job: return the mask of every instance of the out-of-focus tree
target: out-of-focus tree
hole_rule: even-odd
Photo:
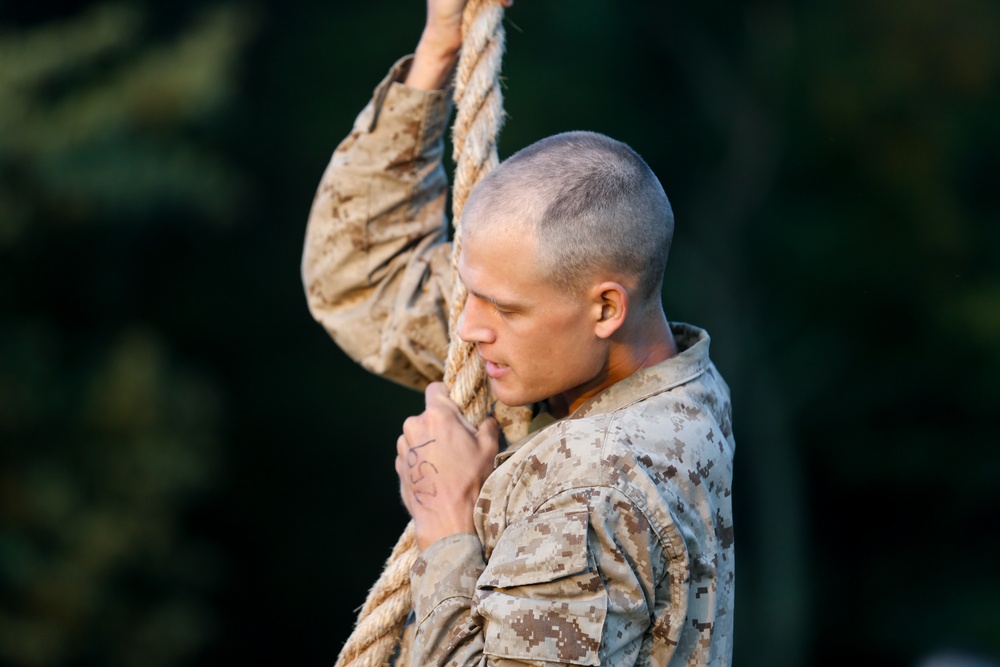
[[[205,598],[218,578],[218,558],[211,548],[187,536],[182,526],[185,509],[217,476],[226,405],[211,373],[187,358],[143,318],[143,267],[155,257],[159,266],[170,266],[150,244],[148,229],[170,224],[179,236],[232,219],[243,178],[213,147],[212,129],[222,123],[237,82],[236,60],[252,29],[252,16],[238,6],[218,7],[195,17],[169,34],[154,34],[147,13],[126,4],[100,4],[74,17],[28,25],[6,25],[0,13],[0,592],[0,663],[11,665],[183,665],[211,640],[216,619]]]
[[[808,281],[789,280],[784,294],[786,333],[806,343],[780,361],[792,389],[795,423],[811,467],[815,553],[827,576],[816,584],[817,654],[843,661],[852,653],[843,643],[849,632],[875,656],[914,656],[946,646],[973,647],[1000,657],[1000,576],[987,564],[1000,561],[1000,544],[989,530],[1000,510],[995,481],[1000,462],[994,423],[1000,391],[1000,129],[1000,6],[985,0],[833,3],[811,11],[798,37],[803,45],[794,72],[800,104],[788,118],[789,145],[798,147],[783,181],[785,194],[762,238],[782,252],[788,277],[809,275]],[[781,279],[772,268],[770,281]]]

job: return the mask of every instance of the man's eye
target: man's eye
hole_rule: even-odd
[[[514,314],[510,311],[502,309],[494,304],[491,304],[494,312],[502,318],[507,318]]]

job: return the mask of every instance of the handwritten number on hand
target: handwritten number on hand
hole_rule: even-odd
[[[436,441],[432,439],[411,448],[407,452],[406,459],[408,467],[419,475],[410,474],[409,481],[413,487],[426,478],[428,474],[437,474],[438,470],[434,464],[429,461],[421,459],[420,454],[418,450]],[[424,495],[431,497],[436,497],[436,484],[432,482],[428,482],[430,489],[419,489],[413,488],[413,496],[417,503],[422,504],[421,496]],[[429,467],[432,472],[428,473],[425,467]]]
[[[420,454],[416,451],[436,441],[432,439],[411,448],[407,451],[407,465],[411,468],[417,467],[420,460]]]
[[[438,474],[438,470],[434,464],[428,461],[420,461],[415,470],[421,475],[415,478],[411,473],[410,480],[411,484],[415,485],[425,478],[427,473],[425,472],[421,472],[424,466],[428,466],[432,469],[434,474]]]

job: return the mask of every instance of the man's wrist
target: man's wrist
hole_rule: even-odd
[[[462,533],[442,538],[419,554],[410,572],[410,578],[413,607],[418,625],[425,621],[443,601],[450,600],[471,599],[475,591],[475,582],[484,569],[483,548],[478,536],[474,534]]]
[[[458,59],[461,46],[461,42],[438,35],[430,31],[425,31],[416,49],[413,62],[404,81],[405,85],[425,90],[438,90],[446,87],[449,82]]]
[[[433,521],[432,522],[415,520],[415,533],[418,549],[422,552],[431,545],[441,539],[454,535],[465,533],[475,534],[475,528],[471,515],[465,520],[454,520],[449,522]]]

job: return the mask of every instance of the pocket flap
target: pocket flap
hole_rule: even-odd
[[[506,588],[548,582],[562,577],[580,573],[588,568],[586,542],[589,523],[589,512],[585,509],[573,510],[554,510],[533,515],[508,527],[497,544],[478,583],[480,589]]]
[[[590,567],[587,545],[589,514],[586,509],[549,511],[531,516],[508,527],[490,556],[487,566],[479,580],[473,612],[482,619],[484,654],[494,659],[526,662],[530,664],[547,664],[551,663],[596,666],[600,665],[600,649],[607,609],[607,598],[599,573]]]

